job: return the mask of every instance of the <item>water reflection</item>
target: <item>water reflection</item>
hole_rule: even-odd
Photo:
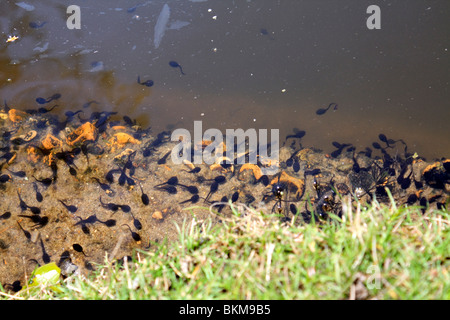
[[[0,98],[21,109],[37,108],[36,98],[61,93],[60,107],[51,112],[63,114],[68,110],[115,111],[137,118],[144,127],[151,126],[155,132],[183,127],[192,131],[194,120],[203,120],[203,127],[224,130],[228,128],[279,128],[281,138],[292,133],[293,127],[307,132],[302,141],[303,146],[315,146],[329,152],[334,150],[331,142],[336,140],[351,143],[360,151],[371,145],[381,131],[394,139],[403,139],[411,149],[426,157],[450,156],[449,121],[450,51],[448,20],[450,4],[447,0],[427,1],[394,1],[381,1],[382,30],[370,31],[366,28],[366,9],[372,1],[193,1],[85,1],[81,2],[81,30],[69,30],[66,26],[66,1],[50,1],[37,2],[1,1],[0,24],[2,35],[0,51]],[[322,115],[315,114],[318,109],[326,109],[332,101],[340,105],[336,111],[332,108]],[[170,61],[177,61],[186,75],[171,67]],[[139,77],[144,81],[152,79],[152,86],[141,85],[135,80]],[[17,41],[6,43],[8,36],[18,36]],[[82,106],[90,101],[97,101],[86,108]]]

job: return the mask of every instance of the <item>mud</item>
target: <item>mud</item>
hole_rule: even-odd
[[[450,189],[450,159],[428,161],[408,152],[406,146],[397,141],[389,147],[380,142],[383,149],[367,151],[353,150],[351,146],[342,147],[330,155],[310,147],[303,147],[299,137],[292,137],[282,142],[279,165],[281,174],[268,177],[261,174],[262,159],[258,165],[238,165],[226,166],[201,164],[199,173],[189,173],[195,166],[174,164],[168,155],[179,143],[170,141],[170,132],[153,133],[119,114],[97,113],[85,109],[83,114],[58,117],[49,112],[23,111],[5,107],[0,113],[0,161],[2,181],[0,185],[0,282],[5,288],[15,291],[22,287],[36,265],[55,261],[62,269],[64,277],[74,272],[87,273],[107,258],[116,259],[134,255],[136,249],[151,250],[164,241],[170,242],[178,239],[178,227],[195,216],[201,219],[212,216],[216,224],[221,224],[220,218],[209,211],[210,202],[205,200],[216,177],[225,176],[225,181],[218,184],[218,190],[211,195],[209,201],[229,200],[236,192],[239,196],[235,203],[244,203],[268,213],[280,214],[282,221],[288,221],[295,215],[299,215],[298,223],[310,222],[313,211],[318,219],[326,219],[330,213],[342,215],[341,196],[352,195],[362,202],[370,202],[374,194],[380,202],[389,202],[385,187],[389,188],[398,204],[418,205],[442,209],[448,205]],[[156,186],[176,176],[179,184],[197,187],[200,198],[197,203],[183,202],[195,195],[194,190],[176,185],[176,194]],[[280,186],[283,192],[279,202],[274,190]],[[219,214],[230,215],[230,209],[225,205]],[[142,197],[142,190],[148,197],[148,205]],[[42,196],[42,202],[38,201],[37,189]],[[107,182],[112,175],[114,182]]]

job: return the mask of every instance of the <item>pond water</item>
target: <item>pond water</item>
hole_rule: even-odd
[[[450,22],[450,2],[446,0],[373,1],[353,0],[288,1],[260,0],[220,1],[206,0],[127,1],[123,0],[75,1],[69,3],[80,7],[80,29],[68,29],[67,1],[56,0],[36,1],[2,0],[0,4],[0,99],[19,109],[38,108],[36,97],[47,98],[58,92],[62,95],[54,112],[61,113],[83,109],[87,118],[92,110],[112,110],[135,118],[145,127],[151,126],[155,133],[167,129],[185,128],[192,131],[194,120],[203,120],[203,128],[234,129],[279,129],[281,140],[295,128],[306,131],[302,144],[319,148],[327,152],[334,150],[331,142],[352,143],[360,151],[377,141],[380,132],[393,139],[403,139],[408,145],[409,150],[427,158],[450,157]],[[365,11],[374,3],[381,8],[381,30],[368,30],[366,23],[370,15]],[[339,106],[321,115],[316,114],[317,109],[326,107],[333,102]],[[175,60],[183,69],[169,65]],[[86,108],[81,107],[90,101],[97,101]],[[153,81],[152,87],[144,84],[149,80]]]

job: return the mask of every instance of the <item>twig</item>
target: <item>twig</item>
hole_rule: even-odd
[[[12,295],[2,292],[0,292],[0,296],[1,295],[14,299],[24,300],[25,298],[14,295]]]

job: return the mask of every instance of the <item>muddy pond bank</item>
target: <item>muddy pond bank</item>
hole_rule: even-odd
[[[389,202],[386,186],[399,204],[421,205],[425,214],[428,207],[442,209],[448,206],[450,190],[450,159],[427,160],[409,152],[405,143],[380,135],[372,145],[363,150],[356,150],[352,145],[332,142],[336,150],[328,154],[311,146],[302,146],[302,137],[306,134],[297,131],[287,137],[280,138],[280,173],[272,176],[262,175],[263,158],[257,165],[247,164],[242,165],[218,163],[213,165],[173,164],[169,153],[179,144],[170,140],[170,131],[156,132],[144,128],[128,117],[114,112],[92,111],[88,105],[81,113],[67,112],[63,117],[52,114],[50,104],[37,108],[20,110],[5,105],[0,112],[0,194],[0,281],[3,286],[14,291],[25,285],[25,280],[36,266],[54,262],[60,266],[65,277],[75,272],[85,273],[95,269],[95,264],[104,262],[106,253],[111,260],[133,255],[136,249],[150,250],[159,243],[178,239],[177,223],[180,227],[184,220],[213,218],[216,223],[220,223],[220,216],[230,214],[228,206],[215,206],[213,210],[220,215],[210,213],[209,206],[215,202],[241,203],[257,208],[265,213],[280,214],[280,222],[289,222],[295,215],[297,223],[309,223],[314,213],[318,220],[325,222],[330,214],[342,215],[342,197],[352,196],[363,202],[370,202],[374,194],[379,202]],[[205,147],[209,141],[203,141],[197,148]]]

